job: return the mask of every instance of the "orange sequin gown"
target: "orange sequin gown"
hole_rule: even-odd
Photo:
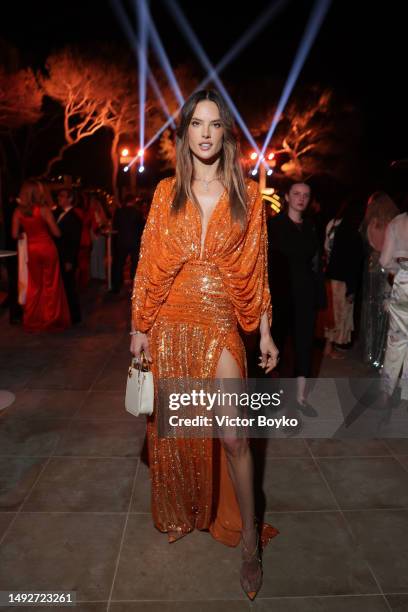
[[[195,204],[188,200],[184,210],[177,214],[170,214],[175,178],[162,180],[157,186],[144,232],[132,298],[132,316],[135,329],[148,333],[154,378],[214,378],[218,362],[223,349],[228,349],[235,359],[244,378],[246,374],[245,350],[238,329],[238,323],[247,333],[259,327],[261,315],[266,312],[271,320],[271,307],[267,273],[267,244],[265,216],[256,183],[248,180],[248,221],[245,229],[231,220],[227,192],[220,197],[208,222],[204,245],[201,253],[201,215]],[[177,531],[188,533],[194,529],[209,530],[214,538],[230,546],[235,546],[240,542],[242,524],[239,508],[228,471],[225,453],[218,438],[160,438],[157,429],[157,409],[147,423],[148,454],[152,485],[152,513],[155,526],[162,532]],[[279,531],[265,523],[262,527],[262,543],[264,547]]]

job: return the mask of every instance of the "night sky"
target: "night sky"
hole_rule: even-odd
[[[382,5],[358,0],[334,0],[299,79],[299,86],[316,83],[330,87],[357,106],[363,122],[365,149],[376,171],[387,168],[391,160],[408,156],[406,141],[406,98],[405,94],[406,64],[404,3],[388,1]],[[111,41],[127,50],[129,48],[108,0],[93,2],[68,1],[50,2],[2,3],[0,37],[18,47],[21,63],[41,67],[50,52],[70,44],[78,44],[97,49],[99,44]],[[283,86],[313,4],[312,0],[291,0],[277,18],[269,24],[222,75],[226,84],[239,92],[239,86],[264,78],[270,78]],[[179,3],[212,61],[216,63],[269,3],[256,0],[244,3],[207,0],[202,2],[184,0]],[[154,19],[169,57],[174,65],[192,57],[192,53],[161,0],[153,0],[150,4]],[[126,2],[127,10],[131,15],[130,2]],[[239,99],[234,99],[239,109]]]

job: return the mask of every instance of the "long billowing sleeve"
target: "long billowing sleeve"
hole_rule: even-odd
[[[146,333],[152,326],[160,308],[166,299],[176,275],[184,262],[176,236],[171,234],[170,227],[170,203],[172,182],[168,178],[159,183],[154,194],[152,203],[141,241],[139,261],[134,281],[134,286],[132,296],[132,320],[135,329]]]
[[[395,273],[399,267],[394,257],[395,251],[395,247],[394,226],[393,222],[390,222],[386,230],[384,242],[379,261],[380,265],[386,270]]]
[[[261,317],[266,311],[270,325],[272,317],[272,310],[268,279],[267,256],[267,233],[265,213],[261,196],[258,192],[257,183],[251,182],[249,189],[248,221],[240,241],[235,247],[233,252],[228,252],[217,262],[227,291],[232,302],[239,323],[243,330],[247,332],[255,331],[259,326]]]

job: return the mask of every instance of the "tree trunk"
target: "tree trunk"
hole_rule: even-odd
[[[119,203],[119,192],[117,182],[118,175],[119,169],[119,154],[118,149],[120,137],[119,131],[113,131],[113,137],[111,147],[112,174],[112,191],[114,198],[116,207]]]
[[[61,161],[62,161],[65,151],[72,146],[73,143],[65,143],[60,149],[57,155],[50,159],[48,163],[45,171],[42,176],[42,178],[43,178],[47,177],[50,173],[52,167],[56,162]]]

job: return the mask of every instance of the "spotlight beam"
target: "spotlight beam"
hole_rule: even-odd
[[[289,0],[278,0],[271,4],[260,16],[250,28],[244,33],[240,39],[216,66],[213,70],[218,74],[228,66],[235,58],[267,24],[273,18],[287,5]],[[147,144],[145,148],[150,147],[171,124],[174,130],[174,119],[178,116],[180,109],[173,114],[173,118],[169,118],[166,122],[151,139]],[[207,77],[197,86],[196,90],[203,88],[210,82],[212,77]]]
[[[331,0],[316,0],[303,35],[291,69],[286,82],[276,109],[262,149],[262,155],[264,155],[266,150],[280,120],[281,116],[295,85],[301,70],[303,67],[324,19],[331,4]],[[259,162],[257,162],[256,169],[259,167]]]
[[[245,47],[250,43],[252,39],[264,29],[270,20],[277,16],[282,9],[287,5],[289,0],[276,0],[275,2],[271,2],[268,8],[261,14],[247,31],[242,35],[237,43],[228,51],[220,62],[215,66],[214,70],[218,75],[226,68]],[[205,87],[212,78],[210,74],[200,84],[197,89]]]
[[[214,69],[204,50],[185,17],[175,0],[164,0],[166,4],[181,30],[196,54],[199,60],[207,71],[211,80],[214,82],[229,105],[234,115],[237,122],[241,128],[252,147],[260,154],[259,149],[254,139],[250,133],[243,119],[234,103]],[[264,160],[261,160],[264,165],[267,166]]]
[[[147,9],[145,1],[143,0],[141,2],[137,2],[138,26],[139,41],[138,50],[139,79],[139,128],[140,150],[144,151],[145,129],[145,116],[146,94],[147,53],[148,35],[148,29],[145,27],[147,19]],[[140,161],[140,165],[143,166],[143,154]]]
[[[171,125],[174,130],[176,126],[173,117],[161,92],[160,88],[154,75],[149,68],[148,74],[149,82],[166,115],[168,119],[165,126]],[[148,148],[147,144],[144,149]]]
[[[138,41],[133,31],[128,18],[119,0],[110,0],[110,3],[117,18],[122,28],[134,54],[138,59],[139,49]],[[175,125],[174,120],[169,110],[161,92],[158,84],[153,74],[147,65],[147,76],[154,92],[162,107],[164,112],[169,119],[168,125]]]
[[[182,106],[185,101],[173,71],[168,57],[154,23],[145,0],[142,1],[145,6],[147,22],[149,28],[151,41],[155,50],[155,52],[160,62],[170,84],[171,84],[179,105]],[[136,4],[140,4],[138,0]]]

